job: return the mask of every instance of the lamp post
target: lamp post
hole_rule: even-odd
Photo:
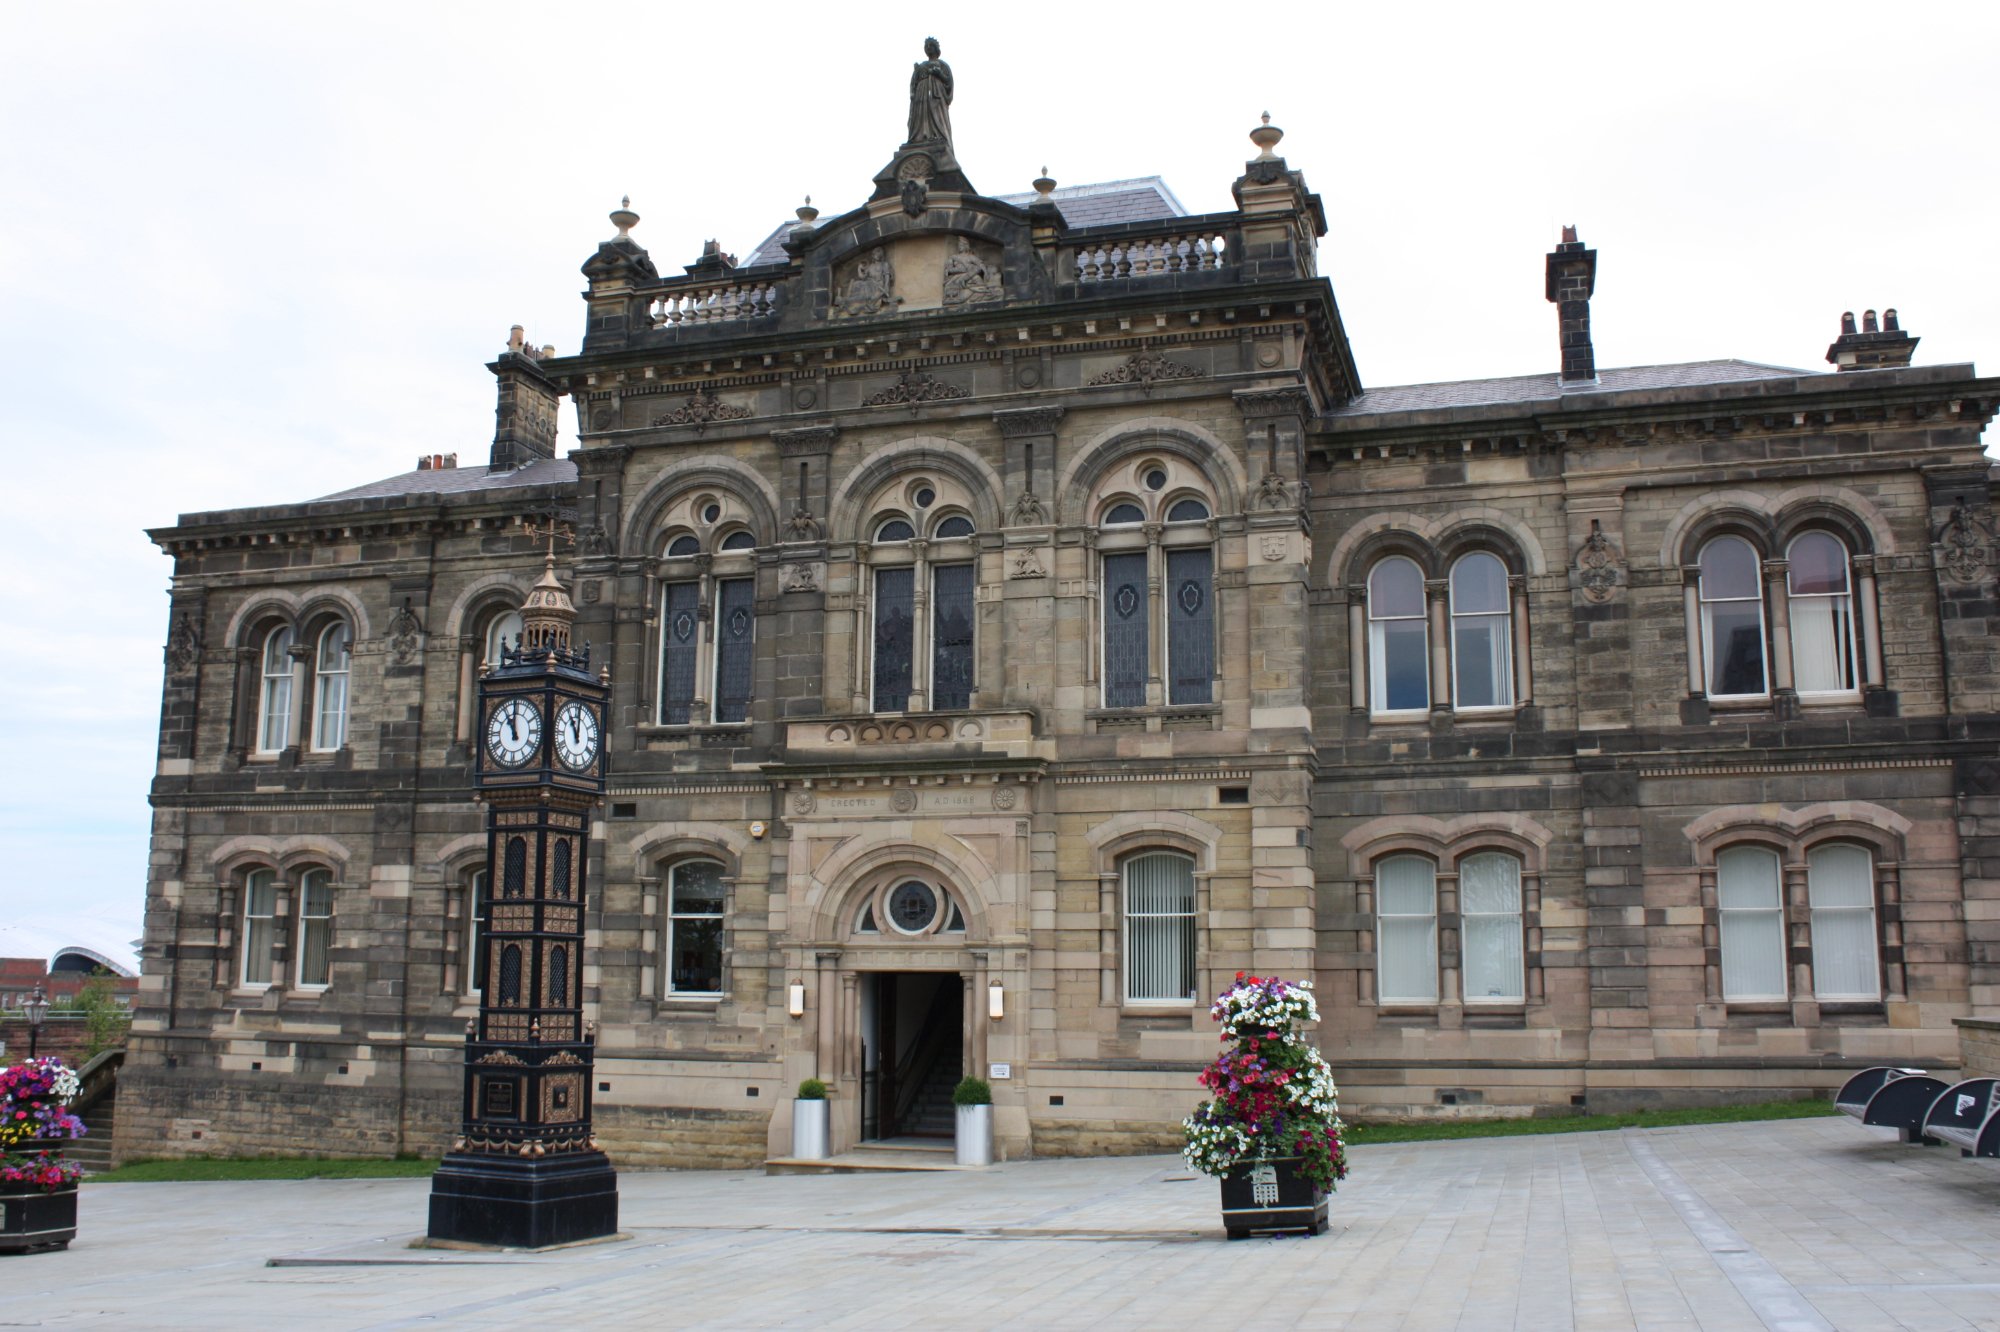
[[[38,982],[31,996],[25,1003],[24,1007],[29,1028],[30,1043],[29,1058],[33,1060],[37,1056],[39,1032],[48,1012],[50,1005],[42,985]]]

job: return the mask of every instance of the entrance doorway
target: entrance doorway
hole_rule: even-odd
[[[875,973],[864,976],[861,990],[862,1088],[862,1139],[877,1141],[901,1137],[952,1139],[956,1127],[952,1095],[964,1067],[963,981],[957,973]]]

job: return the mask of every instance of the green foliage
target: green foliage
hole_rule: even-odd
[[[797,1099],[806,1100],[826,1100],[828,1095],[828,1088],[826,1083],[815,1077],[809,1077],[800,1082],[797,1092]]]
[[[228,1158],[208,1157],[130,1161],[116,1169],[87,1176],[90,1185],[106,1182],[183,1182],[426,1177],[437,1171],[439,1160],[401,1156],[393,1159],[375,1158],[336,1159],[301,1157],[275,1158]]]
[[[78,1061],[79,1065],[105,1051],[124,1046],[131,1022],[130,1012],[116,999],[112,974],[100,967],[82,986],[77,996],[77,1006],[85,1015],[88,1039]]]
[[[958,1083],[953,1094],[953,1103],[958,1106],[990,1105],[992,1101],[991,1088],[985,1080],[968,1076]]]
[[[1796,1100],[1733,1106],[1648,1110],[1620,1114],[1572,1115],[1530,1119],[1458,1120],[1408,1124],[1349,1125],[1346,1137],[1351,1146],[1471,1138],[1552,1134],[1814,1117],[1838,1113],[1829,1100]]]

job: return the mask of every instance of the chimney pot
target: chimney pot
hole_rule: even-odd
[[[1841,318],[1841,336],[1851,336],[1857,333],[1856,321],[1853,312],[1844,312]]]
[[[1867,333],[1874,333],[1879,331],[1876,310],[1870,309],[1865,311],[1863,315],[1862,332]]]
[[[1888,308],[1883,313],[1883,332],[1900,332],[1900,327],[1898,314],[1895,308]]]

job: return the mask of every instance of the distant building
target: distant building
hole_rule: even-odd
[[[582,350],[564,357],[515,335],[496,361],[498,428],[483,466],[439,451],[412,472],[305,503],[190,515],[151,534],[173,561],[141,1005],[126,1073],[120,1150],[438,1150],[458,1115],[461,1033],[487,971],[480,931],[494,905],[469,775],[476,676],[511,636],[541,558],[517,520],[553,506],[574,511],[577,629],[612,671],[611,794],[591,837],[586,995],[600,1029],[597,1129],[620,1163],[750,1163],[784,1147],[797,1080],[830,1082],[836,1145],[936,1128],[960,1072],[991,1075],[1005,1155],[1167,1148],[1215,1044],[1205,1002],[1239,970],[1317,980],[1323,1044],[1355,1117],[1521,1114],[1804,1095],[1879,1061],[1953,1066],[1953,1017],[2000,1003],[2000,706],[1993,473],[1980,443],[2000,388],[1965,364],[1918,366],[1893,313],[1845,326],[1822,374],[1733,360],[1600,370],[1589,331],[1597,256],[1568,229],[1545,263],[1558,331],[1547,375],[1364,389],[1318,250],[1325,209],[1262,125],[1227,212],[1189,217],[1157,179],[991,197],[957,163],[927,63],[910,132],[860,207],[826,220],[807,207],[741,264],[717,245],[663,277],[624,207],[588,262]],[[566,399],[582,446],[555,457]]]

